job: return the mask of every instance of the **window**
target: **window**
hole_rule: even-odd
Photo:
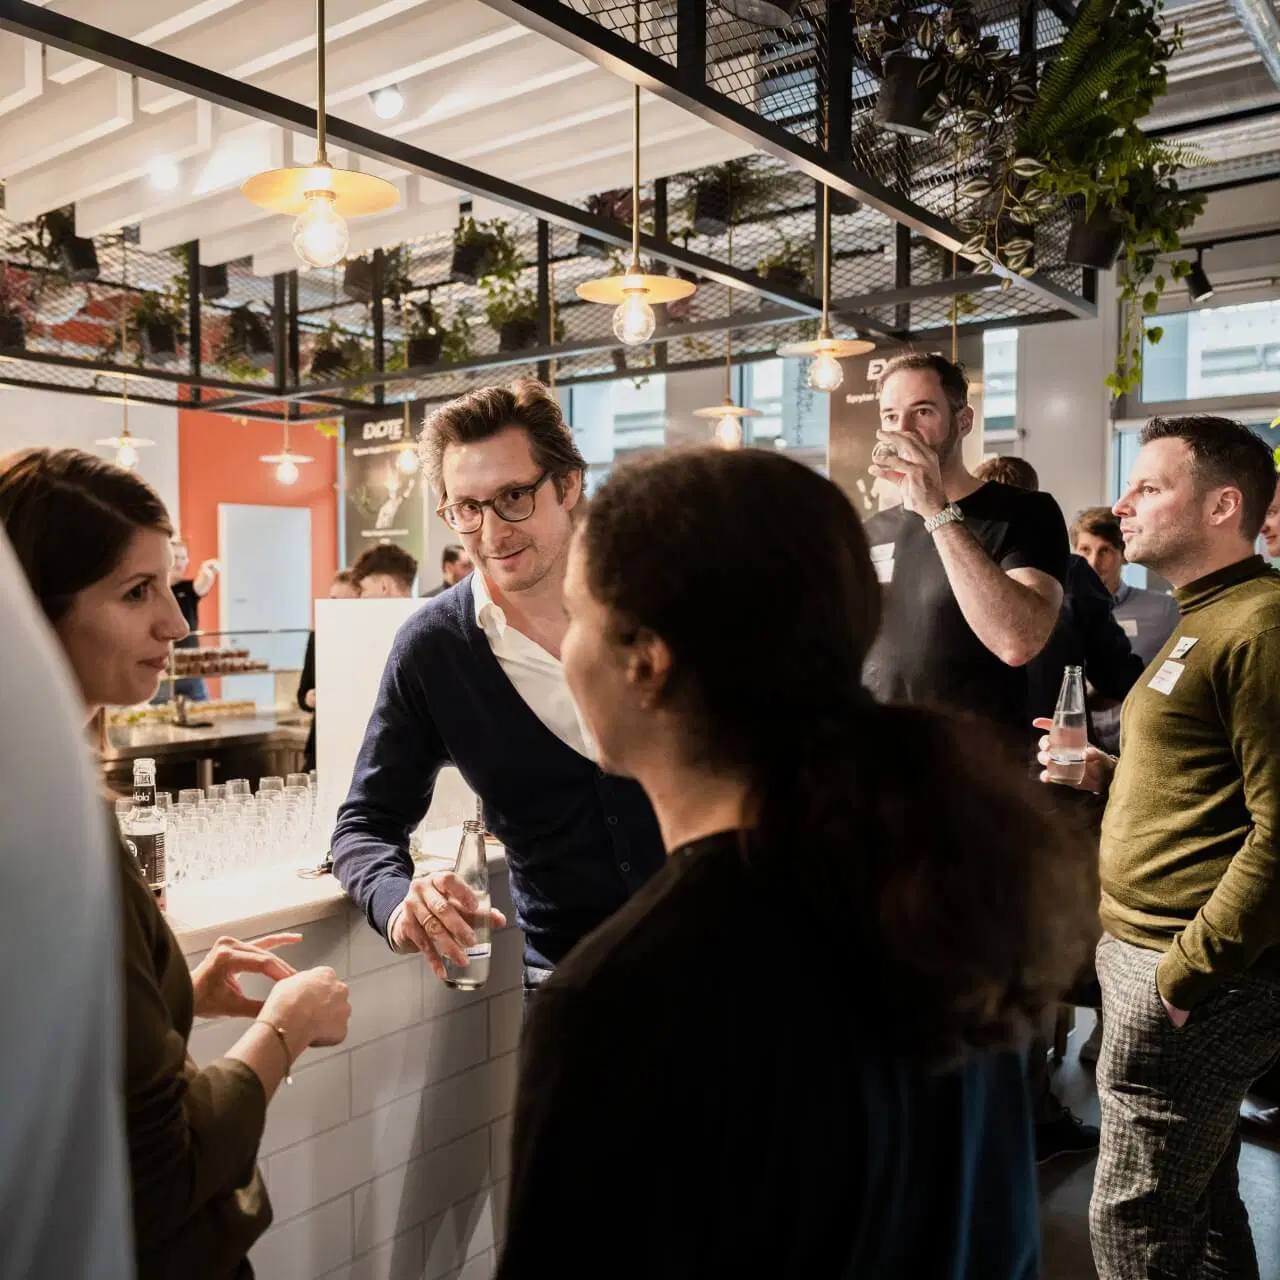
[[[1016,409],[1018,334],[1016,329],[992,329],[983,334],[982,400],[984,437],[994,436],[994,443],[1016,440]],[[1016,452],[1016,450],[998,450],[995,452]]]
[[[1159,344],[1144,343],[1141,395],[1144,402],[1153,403],[1239,396],[1280,391],[1280,299],[1216,307],[1203,307],[1155,318],[1165,332]]]
[[[577,443],[588,464],[586,484],[588,494],[594,493],[606,480],[616,458],[662,448],[665,442],[666,375],[651,375],[638,383],[629,378],[567,387],[558,390],[560,401]]]
[[[770,445],[791,451],[798,460],[825,472],[829,424],[829,397],[815,391],[806,384],[806,363],[797,360],[769,359],[736,366],[734,391],[742,405],[758,410],[760,416],[745,420],[745,442],[761,447]]]

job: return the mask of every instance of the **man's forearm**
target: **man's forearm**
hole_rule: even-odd
[[[1031,588],[1012,579],[992,558],[961,522],[942,526],[933,536],[948,579],[965,620],[983,645],[1009,666],[1022,666],[1040,653],[1053,630],[1061,601],[1055,606]]]

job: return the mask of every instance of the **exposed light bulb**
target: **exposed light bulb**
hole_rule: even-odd
[[[349,242],[349,235],[345,220],[338,213],[335,207],[335,197],[333,191],[319,190],[306,193],[306,207],[294,223],[292,238],[293,247],[303,262],[312,267],[329,267],[340,261],[346,254]]]
[[[167,192],[176,190],[180,184],[181,174],[178,166],[173,160],[166,158],[157,158],[151,162],[148,168],[148,175],[151,186],[158,191]]]
[[[643,344],[651,338],[656,326],[655,312],[646,300],[644,290],[627,290],[623,301],[614,311],[612,325],[615,336],[623,343],[629,345]]]
[[[718,444],[724,449],[735,449],[741,447],[744,437],[741,419],[734,415],[726,415],[718,420],[715,430],[715,437]]]
[[[299,476],[299,471],[295,462],[287,456],[276,466],[275,477],[278,482],[285,485],[290,485],[296,482]]]
[[[118,445],[115,457],[116,465],[127,470],[131,470],[137,465],[138,459],[137,451],[133,444],[126,440]]]
[[[406,448],[401,451],[397,460],[397,465],[400,472],[406,475],[415,475],[418,469],[418,460],[416,452],[413,448]]]
[[[839,360],[829,352],[820,352],[812,361],[809,367],[807,378],[809,386],[821,392],[832,392],[840,386],[843,380],[843,370]]]
[[[370,95],[374,111],[379,119],[388,120],[395,118],[404,110],[405,100],[398,86],[393,84],[373,91]]]

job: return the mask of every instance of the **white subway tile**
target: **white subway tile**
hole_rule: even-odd
[[[345,1195],[302,1216],[274,1227],[265,1234],[250,1253],[250,1259],[259,1280],[313,1280],[349,1260],[352,1255],[352,1218],[350,1197]]]
[[[358,1115],[400,1097],[419,1092],[426,1086],[462,1071],[486,1059],[486,1021],[484,1005],[480,1004],[415,1026],[355,1049],[352,1054],[352,1113]]]
[[[308,1058],[302,1058],[303,1068],[294,1072],[292,1085],[281,1085],[268,1107],[266,1126],[260,1150],[263,1155],[288,1147],[346,1122],[350,1116],[350,1090],[351,1054],[342,1054],[307,1066]]]
[[[422,1229],[416,1228],[400,1235],[376,1249],[325,1275],[321,1280],[422,1280],[424,1265],[424,1243]]]
[[[505,1063],[483,1064],[439,1084],[423,1094],[423,1150],[429,1152],[483,1126],[507,1109],[507,1074]]]
[[[522,984],[524,937],[523,932],[512,926],[494,935],[490,978],[484,991],[491,996],[508,990],[519,989]]]
[[[283,1221],[371,1180],[380,1174],[406,1163],[420,1150],[419,1098],[411,1097],[359,1117],[325,1133],[270,1156],[268,1163],[272,1200],[278,1219]]]
[[[465,1264],[450,1280],[491,1280],[496,1266],[496,1260],[492,1252],[487,1251],[469,1259]]]
[[[489,1183],[490,1143],[488,1129],[481,1129],[425,1156],[425,1191],[428,1215],[438,1212],[443,1208],[461,1203],[485,1190]]]
[[[491,1189],[487,1189],[454,1206],[452,1210],[456,1220],[456,1232],[463,1255],[468,1258],[493,1248],[496,1236]]]
[[[477,991],[461,991],[448,986],[434,975],[424,961],[424,1017],[428,1019],[446,1015],[485,1003],[490,993],[488,985]]]
[[[420,955],[401,956],[392,951],[385,938],[374,929],[360,912],[354,910],[349,917],[348,936],[350,973],[353,977],[398,965],[413,963],[421,965],[425,962]]]
[[[523,1021],[523,992],[517,989],[496,996],[487,1002],[489,1017],[489,1053],[492,1058],[517,1050]]]
[[[460,1250],[456,1229],[455,1216],[451,1209],[427,1222],[425,1229],[425,1262],[422,1280],[438,1280],[456,1271],[467,1260]]]
[[[354,1246],[357,1252],[374,1248],[399,1234],[421,1225],[428,1213],[426,1198],[426,1161],[420,1157],[357,1188],[354,1193]]]
[[[422,1017],[422,966],[407,965],[382,970],[353,979],[349,983],[352,1011],[347,1038],[341,1045],[309,1051],[308,1059],[314,1054],[317,1058],[330,1057],[418,1023]]]
[[[510,1154],[512,1131],[512,1117],[508,1115],[497,1120],[491,1125],[491,1165],[493,1177],[498,1180],[510,1177]]]
[[[514,1108],[518,1078],[519,1062],[519,1053],[512,1053],[493,1059],[492,1065],[494,1073],[492,1084],[493,1109],[490,1118],[494,1119],[511,1113]]]
[[[188,1052],[197,1065],[203,1067],[223,1056],[236,1043],[249,1027],[249,1020],[241,1018],[205,1021],[194,1026],[188,1042]]]
[[[509,1179],[504,1179],[495,1183],[492,1190],[494,1213],[494,1228],[496,1247],[495,1252],[500,1255],[505,1236],[505,1232],[510,1184]]]
[[[508,923],[508,927],[515,928],[515,910],[511,899],[509,874],[505,864],[499,870],[490,865],[490,886],[492,906],[503,913]]]

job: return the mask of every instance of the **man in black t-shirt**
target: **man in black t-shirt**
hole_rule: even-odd
[[[171,544],[173,556],[170,573],[170,589],[182,613],[191,633],[199,631],[198,611],[199,601],[210,592],[221,570],[221,564],[215,559],[204,560],[194,580],[186,577],[190,561],[187,546],[181,537],[175,535]],[[208,696],[206,683],[202,676],[182,678],[174,682],[172,696],[183,695],[193,701],[206,701]],[[199,648],[199,639],[195,634],[190,634],[174,646],[182,648]],[[167,681],[157,695],[157,700],[167,701],[171,695]]]
[[[961,443],[973,427],[973,410],[967,403],[968,380],[961,368],[937,355],[912,353],[890,360],[879,381],[881,424],[871,473],[900,487],[903,504],[869,518],[866,527],[877,572],[885,590],[884,624],[864,670],[867,685],[880,700],[941,704],[986,718],[1032,749],[1027,664],[1045,647],[1061,610],[1069,544],[1063,515],[1051,496],[978,480],[964,466]]]

